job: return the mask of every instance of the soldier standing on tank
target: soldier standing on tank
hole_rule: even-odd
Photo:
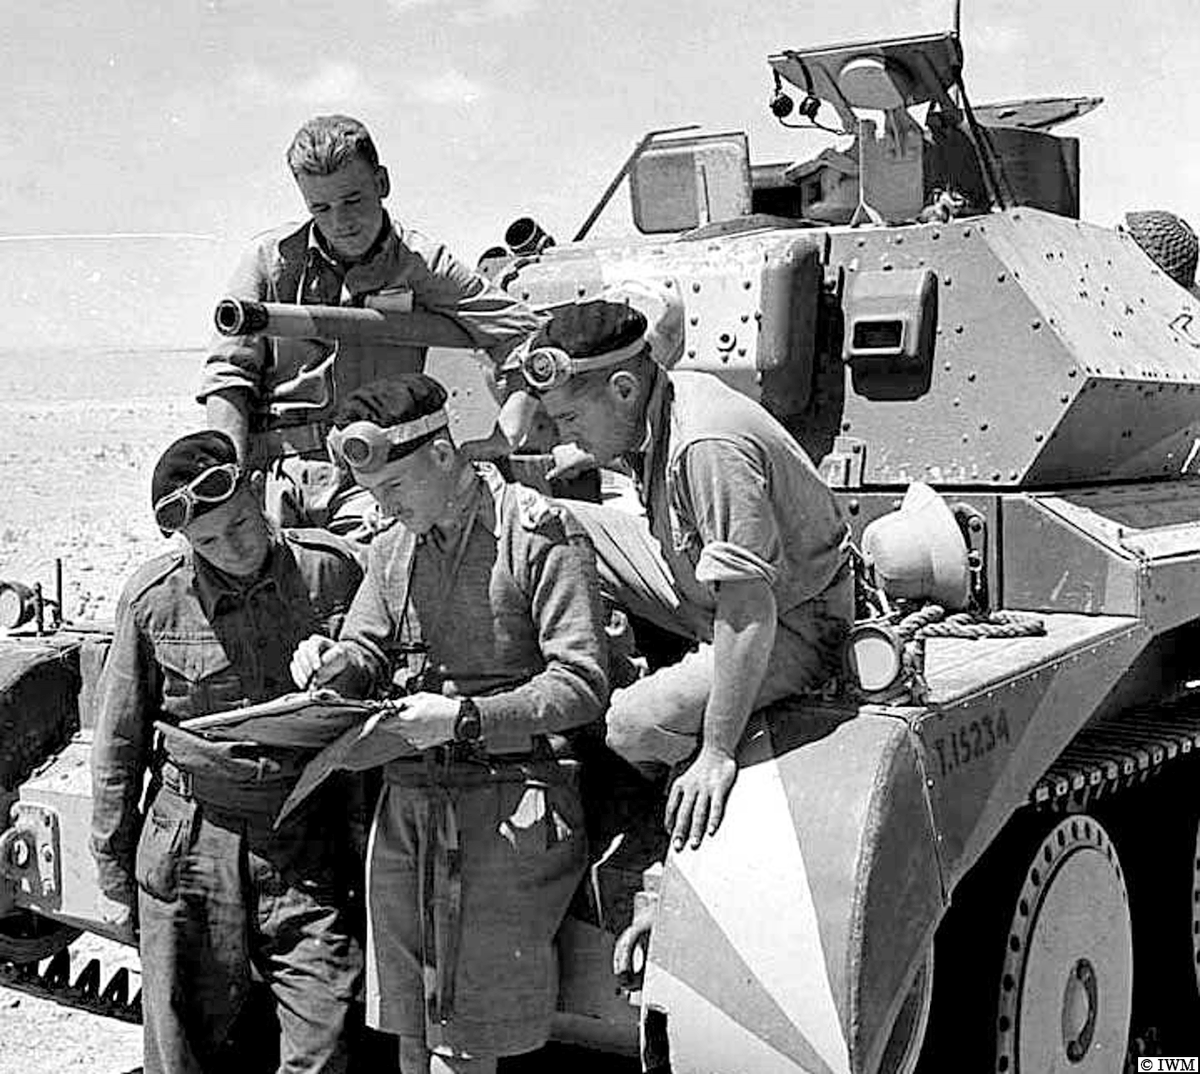
[[[227,435],[212,430],[183,437],[166,450],[152,473],[152,504],[160,529],[184,535],[186,547],[155,559],[133,575],[119,600],[114,641],[103,672],[92,757],[93,791],[92,842],[107,919],[130,937],[140,928],[145,1074],[191,1074],[210,1070],[251,987],[252,964],[277,1000],[280,1070],[326,1074],[346,1069],[343,1025],[361,976],[361,951],[347,920],[345,802],[323,803],[274,830],[271,824],[311,752],[206,738],[178,729],[179,721],[277,697],[290,688],[289,664],[294,646],[314,631],[336,632],[362,577],[349,546],[323,530],[274,531]],[[146,772],[151,774],[144,818],[139,809]]]
[[[607,297],[558,307],[544,328],[512,354],[564,440],[575,442],[604,465],[619,460],[634,475],[641,513],[584,503],[571,506],[593,540],[605,595],[635,616],[696,644],[681,660],[613,692],[606,725],[609,747],[648,775],[682,764],[668,794],[666,824],[678,849],[716,831],[737,775],[736,750],[752,710],[819,684],[839,668],[842,642],[854,612],[848,529],[835,498],[801,447],[765,409],[707,373],[665,370],[652,356],[645,316],[614,290]]]
[[[311,216],[304,224],[287,224],[258,236],[246,253],[227,288],[233,298],[280,303],[354,306],[379,293],[405,294],[422,310],[446,316],[497,361],[541,323],[530,309],[460,262],[443,245],[391,219],[383,204],[390,191],[390,177],[366,128],[354,118],[334,115],[313,117],[298,130],[287,153],[287,162]],[[282,525],[322,526],[357,540],[369,539],[370,497],[328,460],[324,443],[338,401],[356,388],[375,379],[422,369],[426,351],[422,346],[274,339],[215,337],[197,398],[205,404],[209,424],[231,436],[245,466],[266,471],[265,499],[268,515]]]
[[[447,434],[446,391],[424,374],[411,374],[352,392],[338,413],[329,444],[397,523],[379,533],[369,549],[367,575],[337,642],[318,635],[299,646],[292,675],[300,686],[331,684],[347,695],[365,695],[394,681],[391,653],[407,652],[408,694],[379,725],[383,741],[411,747],[409,757],[389,761],[367,852],[367,1024],[398,1035],[402,1074],[490,1074],[498,1057],[531,1051],[546,1041],[557,998],[556,933],[587,863],[582,808],[572,766],[560,759],[572,731],[600,719],[608,694],[602,612],[591,544],[569,512],[522,485],[504,483],[493,466],[468,463]]]

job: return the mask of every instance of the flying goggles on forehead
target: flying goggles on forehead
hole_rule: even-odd
[[[241,471],[237,462],[213,465],[186,484],[161,497],[154,505],[154,516],[163,533],[173,533],[184,529],[192,520],[199,504],[214,506],[222,504],[231,498],[238,487]]]
[[[370,421],[356,421],[341,429],[335,429],[327,435],[327,445],[334,462],[345,464],[360,472],[371,472],[382,468],[388,461],[394,449],[422,438],[449,425],[449,420],[445,408],[412,421],[384,428]]]
[[[610,367],[639,354],[645,348],[645,339],[640,337],[632,343],[602,354],[584,357],[574,357],[561,348],[550,346],[531,346],[518,353],[519,365],[523,376],[529,386],[539,392],[546,392],[562,386],[575,374]]]

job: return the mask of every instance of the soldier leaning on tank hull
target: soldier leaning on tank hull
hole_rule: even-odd
[[[452,321],[478,347],[499,362],[510,347],[537,328],[540,319],[527,307],[457,260],[443,245],[395,222],[382,205],[390,190],[390,178],[364,125],[345,116],[320,116],[303,124],[287,153],[288,164],[312,217],[306,223],[285,225],[260,235],[246,252],[229,285],[228,295],[238,299],[308,305],[361,306],[366,296],[388,294]],[[385,342],[299,340],[217,336],[206,362],[198,398],[205,405],[210,426],[229,433],[246,465],[267,471],[265,492],[268,514],[281,525],[322,526],[354,539],[369,539],[370,497],[327,459],[325,438],[337,401],[369,381],[423,368],[426,348]]]
[[[399,644],[417,665],[408,669],[408,692],[369,733],[377,740],[375,763],[388,762],[368,849],[367,1023],[398,1036],[402,1074],[489,1074],[499,1057],[531,1051],[546,1042],[559,990],[554,938],[586,866],[586,838],[575,769],[559,749],[574,730],[600,720],[608,695],[603,618],[591,544],[569,512],[526,487],[503,482],[494,467],[468,463],[448,435],[444,388],[423,374],[409,374],[352,392],[339,412],[329,442],[397,523],[381,532],[370,547],[367,574],[337,642],[317,635],[299,646],[292,674],[301,688],[328,683],[350,695],[363,695],[395,679],[390,657]]]
[[[818,685],[838,669],[844,637],[854,615],[848,528],[835,498],[797,442],[762,408],[706,373],[668,372],[655,361],[646,339],[647,319],[616,289],[599,299],[556,308],[545,327],[512,354],[565,440],[573,440],[603,463],[623,459],[635,479],[642,514],[582,502],[572,508],[594,542],[605,595],[634,615],[698,645],[681,660],[614,691],[607,717],[608,745],[645,773],[688,762],[668,793],[666,821],[678,849],[716,831],[737,772],[735,752],[752,710]]]
[[[140,931],[145,1074],[190,1074],[211,1069],[251,988],[252,963],[277,1001],[280,1069],[325,1074],[345,1070],[344,1024],[361,976],[361,953],[347,911],[347,802],[329,799],[275,829],[271,824],[309,756],[307,751],[263,747],[253,742],[212,741],[178,729],[179,721],[277,697],[288,689],[292,649],[315,630],[336,632],[362,577],[349,545],[322,530],[274,531],[262,513],[259,491],[243,473],[230,438],[211,430],[182,438],[167,449],[153,472],[152,497],[160,529],[184,534],[187,548],[147,563],[126,585],[118,607],[114,641],[104,669],[92,756],[93,794],[92,842],[107,917],[119,930]],[[147,770],[152,776],[144,820],[138,807]]]

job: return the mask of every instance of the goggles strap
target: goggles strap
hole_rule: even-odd
[[[631,343],[617,349],[597,355],[584,357],[576,357],[568,355],[573,372],[586,372],[604,368],[614,365],[640,354],[647,343],[643,335]]]
[[[449,425],[449,418],[444,407],[433,413],[408,421],[385,427],[366,421],[354,422],[341,429],[333,429],[328,436],[330,443],[339,444],[349,436],[357,435],[361,426],[367,426],[367,435],[377,437],[392,446],[400,446],[418,439]]]
[[[390,427],[385,430],[391,443],[396,446],[413,441],[449,425],[449,418],[444,407],[431,414]]]
[[[646,346],[646,338],[642,336],[632,342],[616,349],[595,355],[576,357],[560,347],[552,345],[537,346],[527,342],[519,356],[520,368],[528,383],[537,390],[548,390],[566,383],[573,375],[608,368],[640,354]],[[543,375],[530,367],[534,358],[539,355],[554,355],[554,369]]]
[[[444,407],[432,413],[409,421],[386,427],[365,420],[353,422],[343,428],[332,430],[327,437],[327,448],[334,461],[369,471],[376,470],[386,462],[393,449],[421,439],[449,425],[449,417]],[[366,448],[363,458],[356,459],[346,456],[347,445],[356,442]]]

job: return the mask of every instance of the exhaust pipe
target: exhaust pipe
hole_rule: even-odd
[[[521,217],[510,224],[505,233],[504,240],[509,249],[515,256],[531,256],[540,254],[547,248],[555,245],[555,240],[532,217]]]

